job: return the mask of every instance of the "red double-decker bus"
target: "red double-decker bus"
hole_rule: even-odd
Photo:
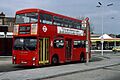
[[[90,34],[88,18],[82,21],[77,19],[65,16],[51,12],[39,9],[22,9],[24,10],[17,11],[16,14],[15,19],[15,23],[13,35],[14,35],[13,40],[13,51],[12,58],[13,64],[18,64],[28,66],[39,66],[49,64],[55,64],[68,62],[75,61],[79,61],[83,62],[86,61],[86,52],[88,52],[90,58],[90,51],[88,47],[87,48],[86,45],[89,46],[90,44]]]

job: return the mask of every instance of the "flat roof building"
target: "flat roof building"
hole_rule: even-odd
[[[13,32],[12,34],[13,30],[14,24],[14,19],[16,18],[12,17],[6,17],[4,13],[2,11],[0,14],[0,56],[8,56],[6,55],[11,56],[12,54],[12,42]]]

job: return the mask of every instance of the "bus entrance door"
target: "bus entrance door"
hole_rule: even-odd
[[[72,40],[71,39],[67,39],[66,42],[66,54],[65,52],[66,62],[67,62],[71,61],[71,52],[72,44]]]
[[[49,38],[41,38],[39,41],[39,64],[44,64],[49,63]]]

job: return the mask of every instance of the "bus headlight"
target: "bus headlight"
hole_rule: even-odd
[[[35,66],[35,63],[33,63],[33,66]]]
[[[13,57],[14,61],[16,58],[14,55]]]
[[[32,59],[34,62],[36,58],[34,57]]]

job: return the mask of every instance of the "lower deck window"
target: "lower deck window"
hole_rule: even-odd
[[[54,48],[63,48],[64,46],[64,40],[61,40],[57,39],[55,40],[54,41]]]
[[[74,43],[74,48],[85,48],[85,43],[87,42],[79,40],[75,40]]]

